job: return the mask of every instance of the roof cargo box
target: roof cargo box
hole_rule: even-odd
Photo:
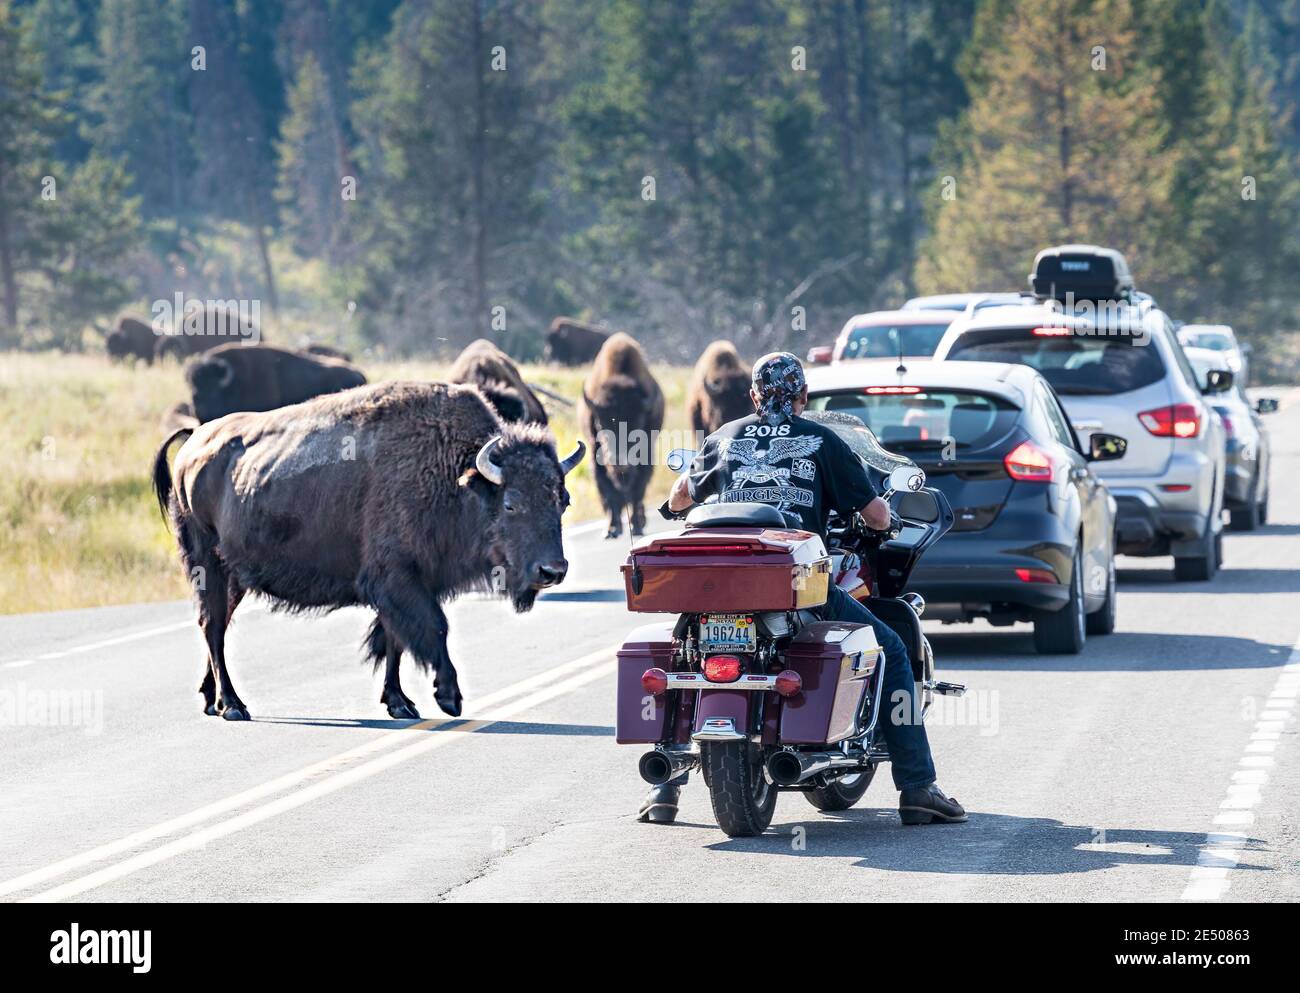
[[[1124,256],[1117,250],[1090,245],[1066,245],[1044,249],[1037,254],[1029,280],[1034,295],[1040,299],[1051,299],[1066,302],[1067,296],[1077,301],[1128,300],[1134,289],[1134,282]]]

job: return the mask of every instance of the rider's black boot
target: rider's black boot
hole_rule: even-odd
[[[676,819],[682,781],[651,787],[644,800],[638,813],[638,820],[643,822],[667,824],[673,823]]]
[[[965,822],[967,818],[966,812],[959,802],[948,796],[934,783],[928,786],[904,790],[900,794],[899,812],[903,825],[921,825],[933,823],[952,823]]]

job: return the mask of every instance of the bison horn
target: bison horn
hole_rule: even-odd
[[[575,468],[583,459],[585,452],[585,444],[579,439],[573,452],[560,462],[562,472],[566,475]]]
[[[482,447],[477,454],[475,463],[477,471],[490,482],[498,486],[503,485],[503,477],[501,469],[492,459],[492,453],[494,449],[500,442],[500,436],[493,436]]]

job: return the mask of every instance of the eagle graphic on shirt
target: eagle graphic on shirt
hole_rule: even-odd
[[[786,486],[790,485],[791,468],[778,466],[776,463],[805,458],[820,449],[823,439],[815,435],[807,436],[771,438],[766,449],[759,449],[760,440],[751,438],[726,439],[721,454],[731,463],[739,463],[730,470],[731,481],[729,489],[736,489],[742,486],[776,483]]]

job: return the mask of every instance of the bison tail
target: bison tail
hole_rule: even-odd
[[[194,431],[194,427],[186,426],[175,430],[164,440],[155,457],[153,465],[153,487],[162,515],[166,520],[173,487],[173,482],[168,457],[168,451],[173,442],[183,436],[187,439]]]
[[[376,616],[369,629],[364,642],[364,649],[375,670],[386,663],[387,651],[387,635],[381,620]]]

